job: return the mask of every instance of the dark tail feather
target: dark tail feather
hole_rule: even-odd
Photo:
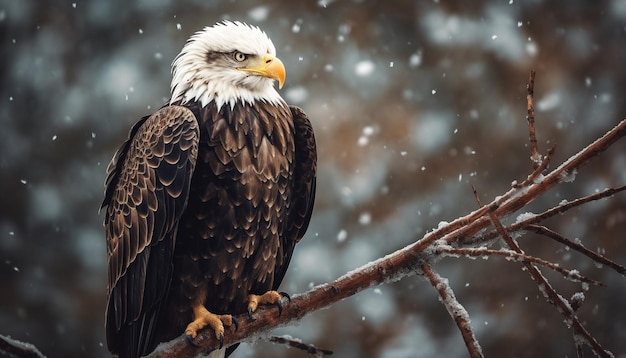
[[[120,358],[138,358],[146,355],[153,351],[156,346],[155,337],[155,329],[157,320],[157,316],[156,312],[151,312],[143,315],[141,319],[130,324],[126,324],[121,327],[119,331],[115,330],[114,325],[107,327],[107,342],[109,351]],[[114,318],[108,313],[109,319]]]

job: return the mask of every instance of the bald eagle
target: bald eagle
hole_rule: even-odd
[[[222,22],[195,33],[172,63],[171,100],[159,110],[136,123],[108,166],[104,200],[108,266],[106,325],[107,346],[112,353],[123,358],[144,356],[160,343],[184,334],[193,339],[201,328],[209,327],[223,341],[225,327],[233,326],[233,315],[254,311],[259,304],[280,304],[283,295],[276,291],[284,276],[296,243],[303,237],[310,221],[316,186],[316,146],[311,124],[302,109],[287,105],[274,87],[274,80],[282,87],[286,72],[269,37],[257,27],[238,22]],[[220,348],[219,356],[229,355],[233,348]]]

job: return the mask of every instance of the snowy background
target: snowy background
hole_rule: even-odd
[[[282,289],[291,293],[302,292],[412,242],[443,220],[451,220],[477,208],[470,186],[474,183],[484,203],[505,191],[513,180],[523,179],[530,170],[526,123],[526,83],[530,69],[537,69],[536,102],[540,150],[558,144],[553,167],[626,117],[626,1],[394,1],[179,1],[64,1],[0,0],[0,73],[3,83],[0,96],[0,333],[36,344],[47,356],[107,357],[103,326],[106,278],[104,232],[99,212],[107,163],[135,120],[159,107],[169,97],[170,63],[192,33],[221,19],[237,19],[261,26],[271,36],[289,74],[282,93],[289,102],[303,107],[313,122],[319,147],[318,195],[313,219],[306,238],[298,247]],[[426,280],[414,277],[363,292],[280,331],[333,351],[337,357],[463,357],[467,354],[457,329]],[[448,279],[469,313],[487,357],[575,356],[571,334],[519,265],[492,257],[488,260],[446,259],[434,267]],[[580,312],[581,320],[606,348],[626,358],[626,279],[544,239],[530,234],[520,242],[526,250],[605,282],[609,287],[592,287]],[[552,228],[626,265],[626,195],[622,193],[548,221]],[[626,140],[577,175],[575,182],[560,185],[528,209],[536,212],[579,196],[626,183]],[[294,350],[264,342],[239,348],[235,357],[308,357]],[[566,298],[581,286],[546,273]]]

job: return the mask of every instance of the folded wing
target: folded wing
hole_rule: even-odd
[[[165,106],[149,117],[145,117],[132,128],[128,139],[116,153],[107,170],[105,198],[102,207],[106,207],[105,227],[107,244],[108,268],[106,331],[109,349],[123,357],[136,357],[149,353],[154,347],[154,329],[171,280],[173,265],[172,261],[178,222],[187,204],[191,179],[194,169],[198,151],[199,131],[196,119],[189,109],[179,106]]]

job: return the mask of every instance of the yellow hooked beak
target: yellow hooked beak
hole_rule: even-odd
[[[254,60],[249,62],[245,67],[237,68],[239,70],[270,78],[279,81],[279,89],[283,87],[286,75],[285,67],[280,59],[270,54],[266,54],[258,60]]]

